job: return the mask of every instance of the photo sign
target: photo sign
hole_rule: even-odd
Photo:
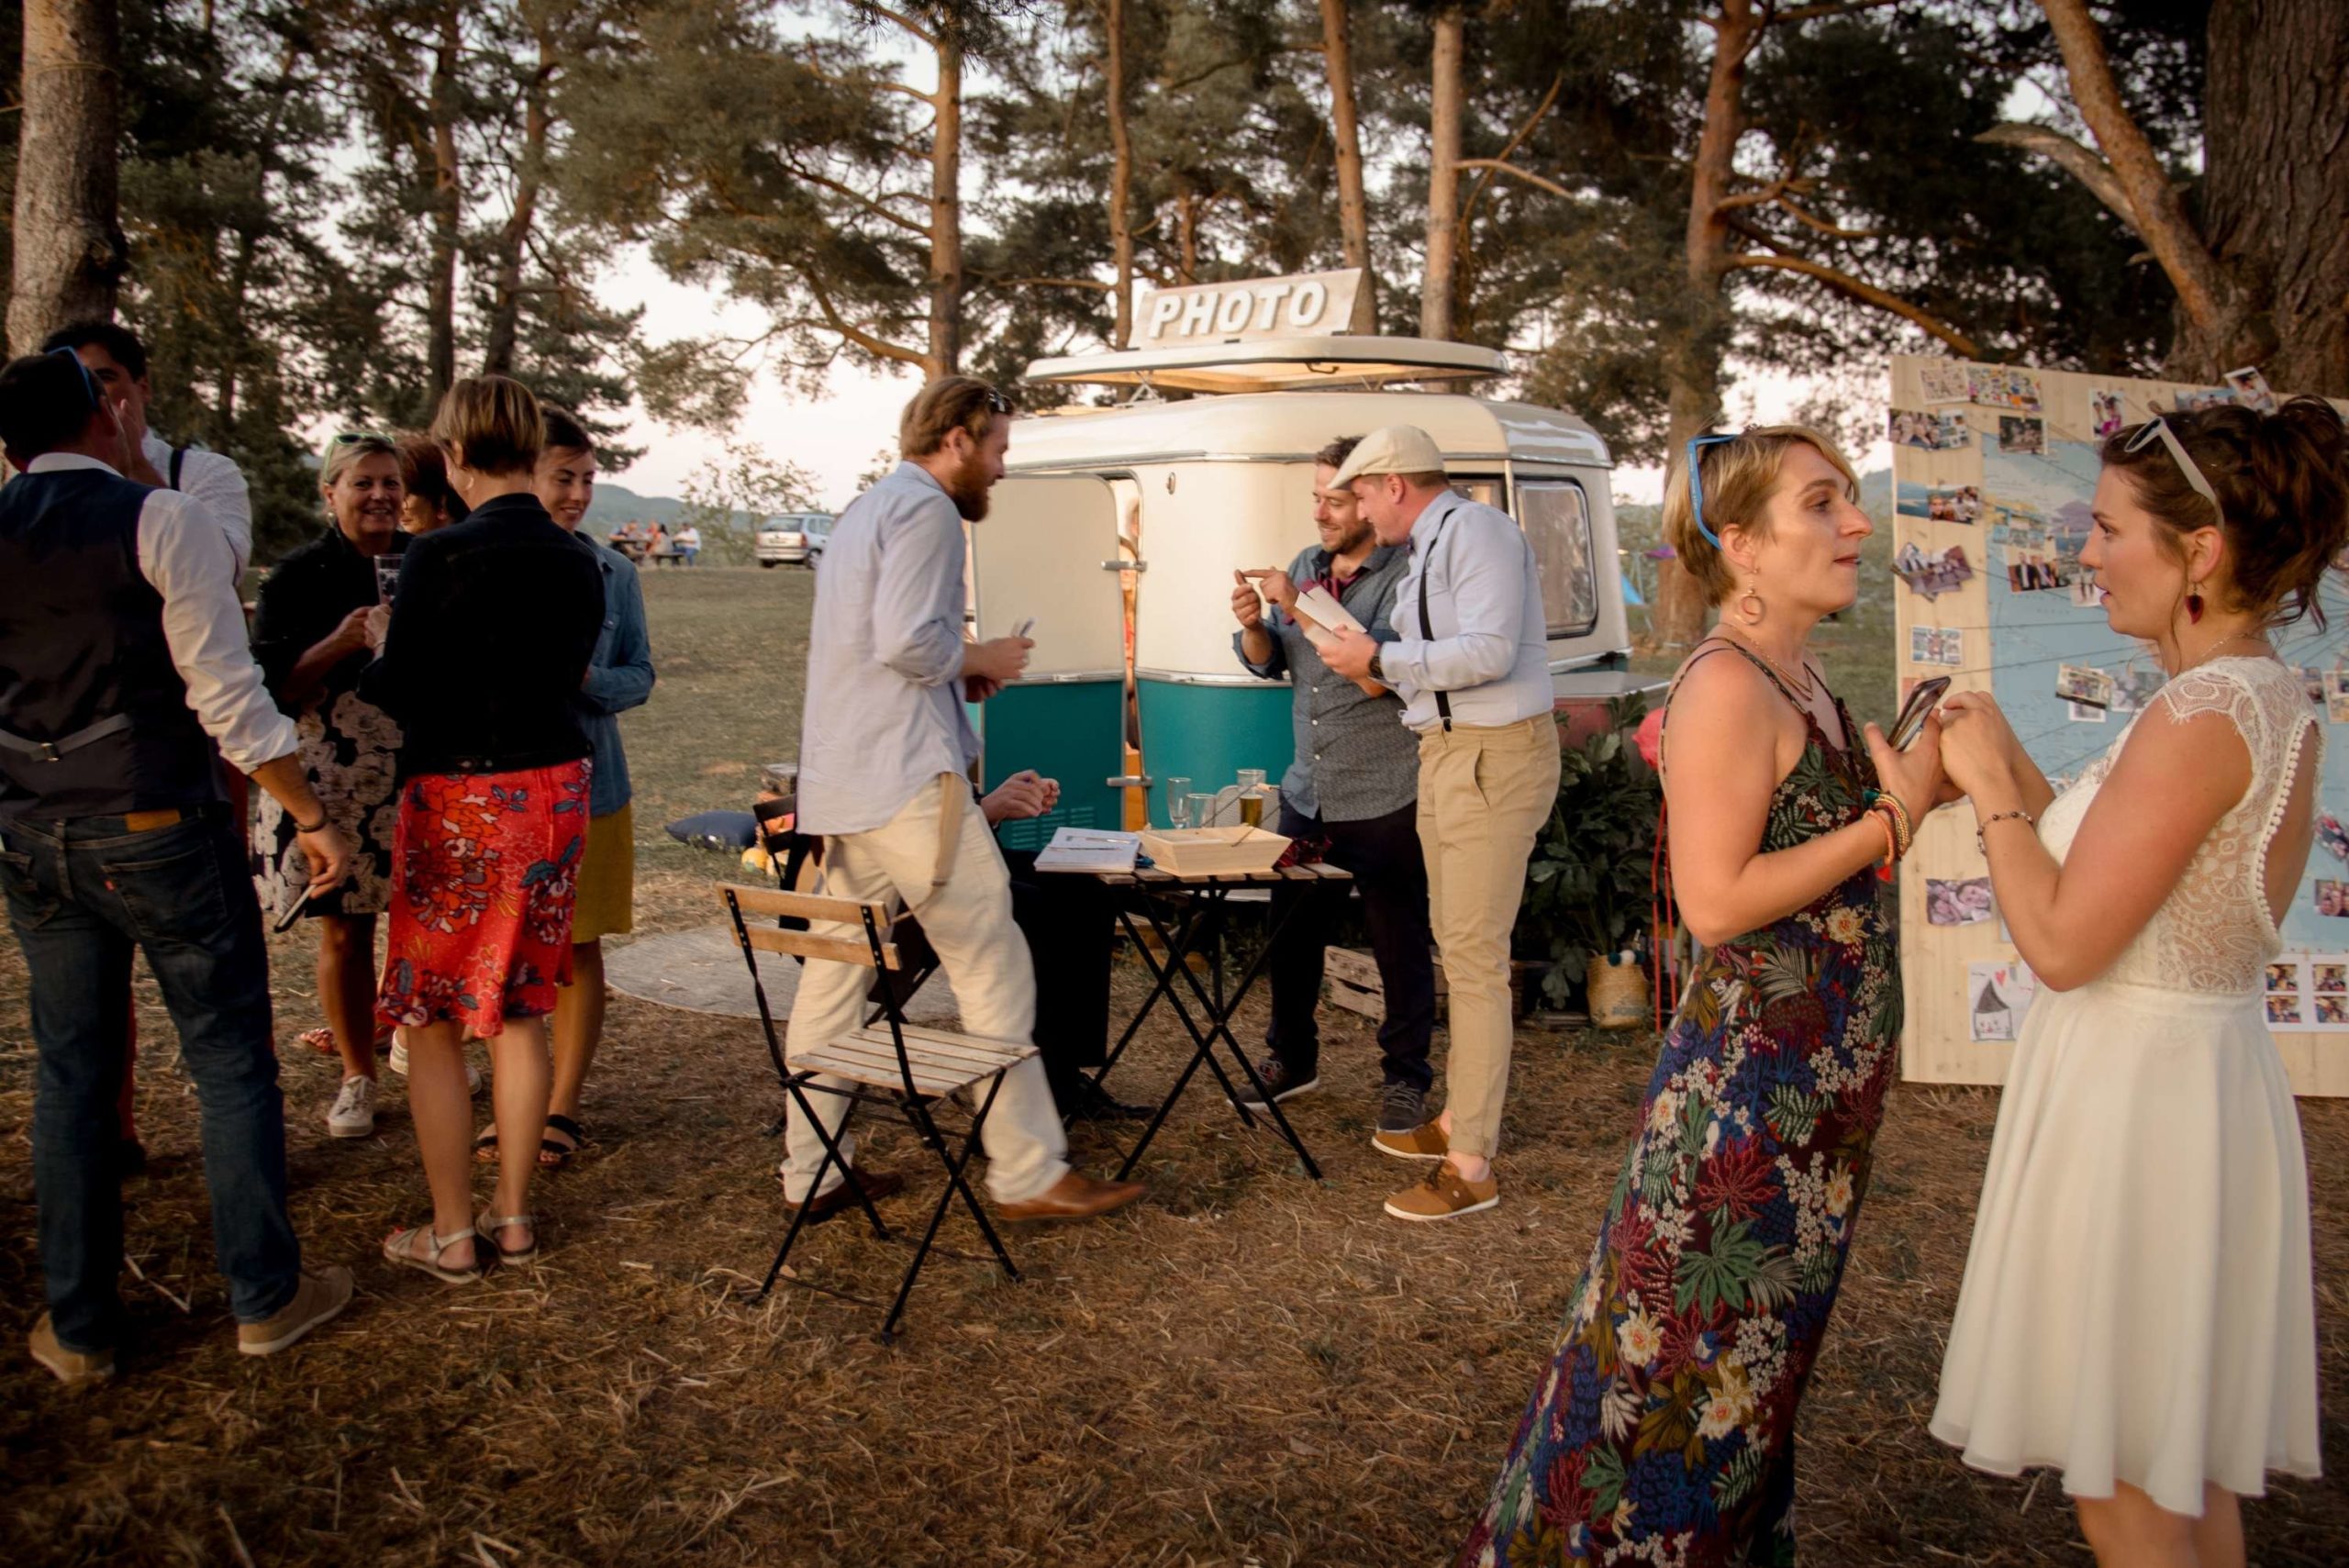
[[[2150,649],[2110,629],[2091,574],[2081,566],[2102,438],[2162,410],[2235,401],[2262,406],[2274,395],[2253,375],[2215,387],[1896,355],[1887,411],[1895,487],[1893,595],[1903,692],[1915,680],[1948,674],[1956,691],[1991,691],[2034,762],[2059,789],[2099,763],[2153,701],[2165,676]],[[1913,1081],[1998,1084],[2039,987],[2000,920],[1969,810],[1960,806],[1925,818],[1901,875],[1904,1075]],[[2349,724],[2349,591],[2331,581],[2321,591],[2331,629],[2302,621],[2282,631],[2276,646],[2302,676],[2312,717],[2327,726],[2317,845],[2279,928],[2286,950],[2266,976],[2266,1015],[2295,1090],[2302,1095],[2349,1095],[2349,746],[2331,726]]]
[[[1134,314],[1129,348],[1164,348],[1300,336],[1328,336],[1353,329],[1363,277],[1360,268],[1143,291]]]

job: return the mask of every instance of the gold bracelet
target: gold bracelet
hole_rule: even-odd
[[[1995,813],[1978,822],[1976,835],[1978,851],[1987,858],[1987,842],[1984,833],[1987,827],[2003,820],[2018,820],[2029,826],[2035,826],[2035,818],[2027,811],[2019,809]]]
[[[1879,792],[1875,806],[1887,812],[1895,829],[1898,855],[1904,859],[1913,841],[1913,828],[1904,807],[1889,792]]]
[[[1866,815],[1876,817],[1884,833],[1885,850],[1881,861],[1876,863],[1888,868],[1897,863],[1898,857],[1897,833],[1889,814],[1878,811],[1872,806]]]

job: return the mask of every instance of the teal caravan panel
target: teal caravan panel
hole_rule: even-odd
[[[1247,684],[1196,684],[1145,678],[1138,682],[1145,772],[1153,779],[1150,817],[1154,826],[1165,823],[1165,779],[1177,775],[1191,778],[1195,791],[1214,792],[1234,784],[1239,768],[1261,768],[1276,785],[1293,757],[1292,690],[1286,683],[1257,682]]]
[[[1122,796],[1104,781],[1122,773],[1119,713],[1121,688],[1118,681],[1012,684],[984,704],[983,779],[989,789],[1024,768],[1060,782],[1061,804],[1044,817],[1003,824],[998,840],[1010,850],[1040,850],[1060,825],[1115,829],[1122,824]]]

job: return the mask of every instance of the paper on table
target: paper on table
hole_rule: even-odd
[[[1039,871],[1121,872],[1133,870],[1141,846],[1140,834],[1062,827],[1057,829],[1049,844],[1038,855],[1034,864]]]
[[[1317,648],[1326,647],[1339,631],[1362,631],[1365,629],[1337,598],[1323,588],[1317,586],[1300,592],[1292,606],[1292,613],[1308,639]]]

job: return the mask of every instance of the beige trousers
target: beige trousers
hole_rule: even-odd
[[[945,792],[928,784],[885,827],[827,839],[819,893],[869,902],[899,899],[915,909],[953,988],[964,1033],[1025,1042],[1032,1038],[1036,981],[1030,948],[1012,917],[1008,873],[996,841],[966,784]],[[1053,1185],[1068,1169],[1063,1129],[1040,1060],[1031,1056],[1007,1073],[983,1130],[988,1195],[998,1203],[1026,1202]],[[796,1042],[833,1040],[863,1024],[874,972],[862,966],[809,959],[801,974],[784,1045],[787,1061]],[[786,1196],[805,1202],[825,1150],[795,1100],[789,1105],[784,1172]],[[810,1089],[806,1095],[829,1132],[841,1133],[852,1102]],[[951,861],[941,864],[941,803],[964,814],[956,828]],[[863,928],[818,923],[815,931],[863,941]],[[842,1181],[836,1162],[824,1183],[828,1192]],[[842,1153],[852,1158],[854,1139],[842,1139]],[[825,1074],[818,1083],[845,1084]]]
[[[1420,736],[1417,824],[1429,875],[1431,922],[1449,988],[1447,1105],[1453,1121],[1448,1144],[1459,1152],[1490,1158],[1497,1150],[1514,1035],[1509,984],[1510,933],[1519,909],[1531,849],[1555,802],[1561,776],[1560,743],[1555,721],[1544,714],[1506,727],[1437,728]]]

